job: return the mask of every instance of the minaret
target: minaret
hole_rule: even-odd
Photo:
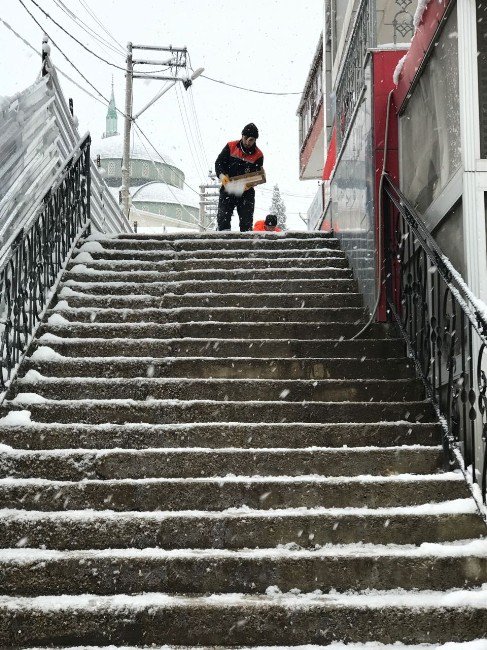
[[[110,137],[118,134],[117,125],[117,113],[114,95],[113,76],[112,79],[112,85],[110,102],[108,108],[106,118],[106,131],[103,137]]]

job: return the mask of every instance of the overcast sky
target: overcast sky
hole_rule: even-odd
[[[300,93],[303,88],[322,28],[322,0],[248,0],[243,3],[226,3],[204,0],[37,0],[35,1],[72,34],[96,53],[123,68],[125,64],[124,53],[86,10],[91,10],[106,29],[124,49],[128,41],[138,44],[187,46],[193,68],[204,67],[208,76],[241,86],[266,91]],[[297,214],[306,211],[317,189],[317,181],[298,181],[298,121],[295,115],[300,95],[276,96],[240,91],[199,77],[192,87],[196,120],[189,93],[172,89],[140,118],[140,125],[159,149],[180,164],[190,185],[197,189],[203,174],[214,167],[214,160],[227,141],[239,138],[242,127],[249,122],[256,122],[261,134],[258,144],[264,153],[268,183],[257,190],[256,218],[265,215],[269,208],[273,184],[279,184],[288,212],[288,222],[291,227],[304,227]],[[48,33],[98,90],[108,97],[113,73],[117,108],[124,109],[124,72],[96,59],[59,30],[30,0],[22,0]],[[0,72],[0,95],[12,95],[32,83],[37,76],[40,63],[36,54],[20,41],[0,22],[1,43]],[[61,82],[66,95],[73,98],[81,133],[89,130],[94,138],[99,138],[105,127],[106,108],[61,76]],[[3,0],[1,17],[37,49],[41,46],[42,32],[17,0]],[[134,113],[161,88],[161,81],[134,80]],[[117,51],[108,49],[89,35],[62,10],[62,5],[109,41]],[[54,63],[84,87],[93,92],[52,44],[51,55]],[[186,113],[191,124],[182,126]],[[197,136],[196,122],[199,126],[202,144]],[[192,153],[188,139],[196,145]],[[119,132],[124,128],[119,118]]]

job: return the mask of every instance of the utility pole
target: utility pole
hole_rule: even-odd
[[[123,147],[122,170],[122,197],[123,211],[128,221],[130,210],[130,194],[129,190],[130,180],[130,135],[132,119],[132,104],[133,82],[133,68],[132,45],[130,41],[127,46],[126,88],[125,101],[125,110],[124,133]]]
[[[131,199],[130,194],[130,138],[132,122],[139,118],[142,113],[155,103],[158,99],[175,85],[178,81],[182,82],[186,90],[191,86],[193,81],[204,72],[203,68],[196,69],[191,76],[177,77],[176,74],[169,76],[162,75],[155,73],[134,73],[135,64],[154,66],[168,66],[172,69],[187,68],[187,48],[179,48],[160,46],[133,45],[130,41],[127,46],[126,73],[125,113],[122,168],[122,188],[121,193],[124,215],[129,219]],[[170,85],[164,88],[134,116],[133,111],[133,81],[137,78],[150,79],[166,81],[172,81]],[[165,51],[170,53],[170,58],[166,61],[133,58],[133,50]]]
[[[213,229],[215,226],[216,218],[218,207],[219,191],[220,185],[215,174],[210,171],[209,174],[209,183],[200,185],[200,196],[199,211],[200,229],[203,230]]]

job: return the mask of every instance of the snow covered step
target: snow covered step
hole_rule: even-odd
[[[407,445],[438,445],[441,441],[441,428],[438,423],[400,422],[328,424],[304,423],[197,423],[162,425],[145,425],[141,423],[108,424],[48,423],[31,422],[28,411],[20,412],[13,411],[8,419],[0,421],[0,444],[22,449],[47,449],[80,448],[95,449],[128,448],[146,449],[151,448],[220,447],[262,448],[285,447],[299,449],[305,447],[357,447],[368,446],[385,447]]]
[[[480,588],[487,579],[487,540],[467,540],[462,543],[448,545],[428,544],[422,547],[373,545],[338,545],[306,550],[281,548],[241,550],[213,549],[184,549],[166,550],[155,548],[63,551],[26,548],[3,550],[0,555],[0,578],[3,595],[16,596],[79,595],[85,593],[104,595],[162,591],[169,594],[220,594],[229,593],[264,594],[270,583],[276,592],[305,591],[313,587],[323,592],[341,592],[396,589],[425,589],[443,590]]]
[[[388,402],[409,402],[424,399],[425,392],[423,383],[418,379],[372,380],[364,379],[296,380],[205,378],[112,378],[72,377],[50,378],[41,376],[35,371],[31,371],[27,377],[20,379],[8,393],[8,398],[13,399],[17,394],[34,393],[49,399],[73,400],[78,399],[93,399],[108,400],[112,399],[155,400],[190,399],[197,400],[261,401],[314,402],[365,402],[369,401]]]
[[[413,544],[452,542],[464,539],[486,538],[486,528],[470,497],[442,502],[392,508],[293,508],[268,510],[244,508],[216,511],[157,511],[149,512],[101,510],[40,511],[17,509],[0,509],[0,534],[5,548],[47,548],[64,550],[121,548],[208,549],[272,548],[278,546],[314,549],[316,545],[369,543],[376,544]]]
[[[107,239],[97,242],[105,249],[115,249],[122,250],[126,249],[149,250],[172,250],[177,252],[182,251],[212,250],[216,252],[216,257],[223,249],[237,251],[241,249],[266,250],[271,254],[273,250],[299,250],[304,252],[308,250],[335,249],[339,248],[339,240],[335,238],[313,237],[304,238],[296,237],[277,237],[273,238],[252,236],[244,238],[213,238],[201,239],[189,238],[185,239],[149,238],[145,239],[129,238]]]
[[[196,270],[227,270],[258,269],[313,268],[349,268],[348,260],[342,254],[332,257],[330,255],[323,257],[304,258],[294,257],[270,257],[263,253],[262,257],[241,258],[201,258],[173,259],[164,261],[154,260],[141,260],[125,259],[119,260],[95,258],[89,253],[78,253],[68,265],[68,270],[79,264],[85,264],[89,269],[116,271],[157,271],[163,273]]]
[[[314,402],[258,401],[182,400],[153,400],[142,401],[130,399],[97,400],[48,400],[34,394],[18,394],[14,402],[3,402],[0,414],[5,415],[9,411],[30,410],[33,421],[46,422],[63,422],[100,424],[108,422],[121,424],[126,423],[172,424],[202,422],[295,422],[325,423],[348,422],[375,423],[387,421],[436,422],[436,415],[430,401],[412,402]]]
[[[357,284],[355,280],[337,278],[316,280],[308,277],[300,279],[238,280],[217,279],[213,280],[188,280],[161,282],[154,281],[148,282],[132,282],[122,281],[96,282],[96,276],[90,276],[91,281],[79,282],[70,279],[61,284],[77,292],[86,293],[120,295],[132,294],[161,296],[167,293],[181,294],[190,292],[215,293],[246,293],[250,290],[254,293],[282,293],[347,292],[357,292]]]
[[[462,474],[453,472],[440,474],[404,474],[389,476],[324,477],[319,475],[261,477],[257,476],[224,476],[209,478],[177,478],[120,479],[69,481],[54,481],[37,478],[0,478],[0,507],[44,511],[82,509],[108,509],[118,511],[190,510],[218,510],[247,506],[253,509],[265,509],[307,507],[345,508],[367,506],[371,508],[384,508],[434,503],[465,498],[470,494]]]
[[[64,357],[43,360],[42,353],[26,360],[23,365],[22,374],[32,369],[45,376],[66,377],[103,377],[107,378],[138,377],[233,378],[280,379],[350,379],[355,378],[382,379],[413,378],[415,374],[413,364],[406,359],[400,358],[383,359],[353,358],[338,358],[329,360],[321,358],[253,358],[231,357],[226,358],[212,357],[134,358],[127,357],[109,358],[88,358]]]
[[[195,321],[242,322],[284,321],[299,322],[355,322],[364,320],[366,313],[363,307],[330,308],[282,308],[268,309],[264,308],[214,307],[188,307],[172,309],[157,308],[135,309],[105,309],[85,307],[81,308],[61,307],[47,312],[48,323],[61,323],[63,318],[71,322],[105,323],[112,322],[144,322],[167,323]]]
[[[373,592],[369,594],[322,594],[318,593],[286,594],[270,589],[268,595],[227,594],[193,597],[153,593],[134,595],[97,596],[90,594],[57,598],[47,596],[34,598],[5,596],[0,598],[0,643],[7,647],[45,644],[56,645],[132,643],[143,645],[160,644],[201,645],[266,645],[270,640],[279,647],[311,643],[326,645],[335,641],[393,643],[399,639],[405,643],[441,643],[479,639],[479,631],[487,629],[487,590],[475,590],[410,592],[398,591]]]
[[[84,323],[42,324],[38,331],[41,338],[45,333],[65,338],[82,338],[165,339],[180,338],[225,339],[305,339],[314,340],[318,338],[334,341],[350,338],[359,332],[364,323],[364,319],[360,319],[357,323],[289,322],[276,321],[242,322],[195,321],[180,323],[167,323],[163,324],[146,322],[138,323],[97,323]],[[381,324],[376,323],[361,335],[361,339],[396,338],[396,331]],[[49,338],[41,340],[48,342]]]
[[[318,474],[325,476],[388,475],[409,473],[420,474],[432,474],[441,470],[443,463],[442,447],[419,446],[413,447],[335,449],[320,447],[308,449],[257,449],[221,448],[151,449],[143,450],[133,449],[92,451],[80,449],[44,451],[28,451],[6,448],[0,450],[0,478],[42,478],[59,481],[73,481],[87,479],[96,479],[214,477],[229,474],[244,474],[265,476]]]
[[[72,308],[107,308],[140,309],[153,308],[170,309],[190,307],[225,307],[229,309],[236,307],[245,308],[255,308],[272,310],[276,308],[337,308],[362,307],[362,296],[358,293],[293,293],[252,293],[249,286],[249,292],[232,294],[222,293],[205,293],[165,294],[160,296],[142,295],[102,295],[77,293],[67,288],[62,291],[57,304],[67,304]]]
[[[252,241],[256,239],[271,240],[276,240],[291,239],[295,240],[306,239],[321,239],[326,240],[334,237],[331,233],[318,231],[291,231],[293,230],[279,233],[261,232],[247,232],[243,233],[236,231],[209,231],[197,233],[192,232],[184,233],[184,232],[156,234],[132,233],[120,233],[117,237],[118,240],[130,240],[134,241],[155,240],[160,240],[169,242],[190,240],[201,241],[224,240],[245,240]],[[87,238],[92,241],[98,238]],[[107,241],[107,237],[99,241]]]
[[[487,640],[477,639],[472,641],[458,642],[448,642],[445,644],[422,644],[418,645],[404,644],[397,642],[393,644],[376,644],[376,648],[380,648],[380,650],[487,650]],[[325,646],[313,644],[299,645],[280,645],[278,650],[371,650],[371,646],[369,642],[361,643],[351,643],[333,642]],[[231,647],[225,646],[184,646],[166,645],[162,646],[151,644],[151,650],[276,650],[276,646],[266,646],[260,645]],[[82,646],[57,648],[59,650],[144,650],[147,646],[86,646]],[[41,648],[30,648],[26,650],[47,650],[47,648]]]
[[[236,259],[240,261],[265,258],[270,260],[285,259],[291,258],[295,260],[308,259],[311,263],[313,259],[346,258],[345,253],[339,249],[324,246],[316,249],[310,248],[303,250],[290,248],[280,249],[273,248],[271,254],[263,249],[254,249],[250,245],[246,248],[232,249],[201,249],[190,251],[168,249],[160,250],[146,250],[137,248],[117,249],[104,248],[99,242],[89,242],[75,252],[88,253],[93,259],[112,260],[141,260],[158,262],[159,261],[210,260],[213,264],[217,261],[222,261],[228,259]]]
[[[141,357],[162,358],[184,356],[205,356],[222,358],[235,356],[249,358],[287,357],[292,358],[316,357],[318,353],[322,359],[330,359],[346,357],[357,357],[359,362],[365,357],[364,361],[375,358],[380,359],[405,358],[405,342],[401,339],[373,339],[339,340],[322,339],[304,340],[300,338],[272,339],[257,338],[251,339],[205,338],[163,339],[91,338],[87,336],[82,338],[63,338],[46,333],[39,340],[33,342],[32,351],[39,350],[38,359],[53,359],[53,352],[69,357]]]
[[[162,272],[158,270],[129,271],[125,270],[100,270],[91,268],[83,264],[77,264],[70,270],[65,272],[63,278],[64,282],[68,281],[81,282],[130,282],[179,282],[188,281],[192,282],[205,281],[275,281],[286,282],[312,278],[316,280],[343,279],[351,279],[353,275],[351,269],[341,268],[299,268],[243,269],[236,268],[232,269],[205,269],[182,271],[170,271]]]

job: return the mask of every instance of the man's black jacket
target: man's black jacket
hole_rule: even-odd
[[[250,150],[245,150],[242,145],[241,140],[237,140],[228,143],[223,149],[215,161],[215,171],[216,175],[225,174],[230,177],[238,176],[247,173],[258,171],[262,169],[264,157],[261,151],[255,146]]]

